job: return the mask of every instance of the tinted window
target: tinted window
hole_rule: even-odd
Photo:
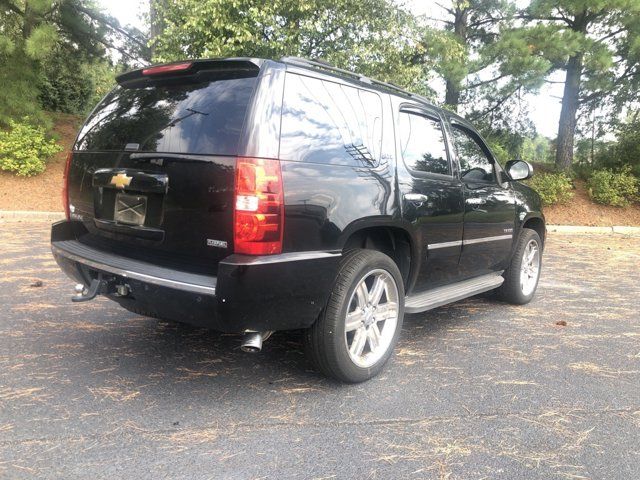
[[[466,180],[495,182],[495,176],[493,163],[475,138],[467,132],[459,127],[453,125],[453,133],[454,141],[460,164],[461,172],[461,177]]]
[[[401,153],[405,163],[410,170],[421,172],[449,175],[450,171],[443,132],[439,121],[417,114],[405,112],[400,112],[399,123],[399,133],[401,149]]]
[[[282,159],[307,162],[349,165],[378,164],[382,142],[382,105],[380,97],[375,93],[336,83],[294,74],[287,74],[282,116],[280,155]]]
[[[75,148],[81,150],[124,150],[128,144],[138,144],[127,147],[138,151],[235,155],[245,116],[255,82],[255,77],[250,78],[222,79],[199,83],[133,88],[116,87],[100,104],[81,130]]]

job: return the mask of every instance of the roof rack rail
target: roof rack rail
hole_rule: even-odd
[[[392,91],[429,103],[431,103],[428,99],[420,95],[409,92],[396,85],[365,76],[343,69],[334,66],[324,61],[316,60],[312,60],[304,58],[291,56],[286,56],[281,58],[281,62],[288,64],[309,67],[314,67],[321,70],[324,70],[333,72],[353,78],[363,83],[380,86]]]

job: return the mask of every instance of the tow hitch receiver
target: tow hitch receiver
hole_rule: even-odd
[[[72,299],[73,302],[82,302],[91,300],[99,294],[108,293],[109,287],[109,282],[103,279],[102,275],[100,273],[97,278],[92,280],[88,287],[82,284],[77,284],[75,287],[76,295]]]

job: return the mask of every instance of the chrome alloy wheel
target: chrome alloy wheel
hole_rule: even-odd
[[[527,296],[533,293],[536,287],[540,270],[540,250],[538,242],[532,238],[527,244],[524,250],[521,266],[520,279],[520,286],[523,295]]]
[[[391,345],[396,331],[398,320],[398,289],[392,275],[385,270],[377,269],[369,272],[360,279],[349,301],[345,322],[345,340],[350,359],[357,366],[363,368],[369,368],[378,362],[385,354]]]

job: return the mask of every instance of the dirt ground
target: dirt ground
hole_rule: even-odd
[[[341,385],[321,377],[306,364],[299,335],[278,331],[255,356],[240,352],[238,337],[138,316],[103,298],[80,304],[71,303],[74,282],[64,276],[50,254],[48,223],[0,223],[0,306],[0,479],[347,479],[475,479],[510,480],[541,479],[640,479],[640,268],[640,237],[549,235],[538,294],[530,305],[512,306],[479,296],[418,315],[406,315],[396,355],[381,375],[361,385]]]
[[[59,142],[63,149],[50,160],[44,173],[31,177],[18,177],[11,173],[0,171],[0,210],[25,210],[48,211],[62,211],[62,182],[65,164],[66,156],[71,147],[82,119],[75,115],[55,114],[54,131],[59,137]]]

